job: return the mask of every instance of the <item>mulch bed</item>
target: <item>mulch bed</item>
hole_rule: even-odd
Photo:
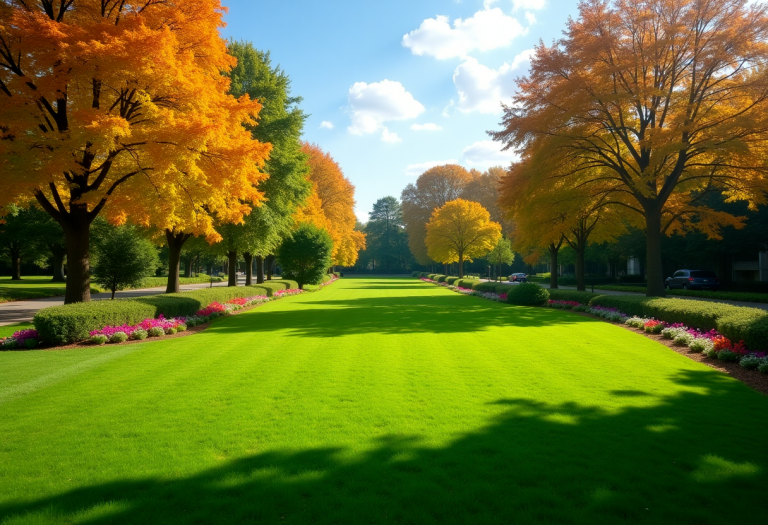
[[[768,374],[763,374],[757,371],[745,369],[736,362],[726,362],[710,358],[701,353],[692,352],[687,346],[676,346],[671,339],[665,339],[661,334],[648,334],[643,330],[625,325],[620,325],[617,323],[613,323],[626,329],[645,336],[658,342],[668,347],[677,353],[695,361],[700,362],[709,367],[727,374],[749,386],[760,393],[768,395]]]

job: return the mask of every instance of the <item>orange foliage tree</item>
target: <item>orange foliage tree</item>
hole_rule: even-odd
[[[539,45],[528,76],[520,80],[514,105],[506,107],[502,130],[491,135],[529,156],[553,176],[543,183],[553,185],[562,177],[575,180],[568,187],[580,185],[599,195],[606,180],[614,184],[615,201],[638,215],[646,227],[648,295],[664,295],[661,255],[661,236],[693,227],[717,238],[723,225],[741,225],[741,219],[703,207],[700,200],[710,192],[720,192],[732,200],[746,200],[753,207],[765,201],[766,173],[765,150],[768,137],[768,19],[764,2],[749,5],[743,0],[719,0],[705,3],[697,0],[588,0],[579,5],[579,17],[569,21],[565,36],[551,46]]]
[[[345,176],[337,162],[316,144],[304,143],[301,151],[308,156],[309,171],[307,176],[312,185],[312,191],[304,206],[300,207],[295,216],[297,223],[309,222],[328,231],[333,241],[332,264],[342,266],[353,266],[357,260],[360,250],[365,249],[365,234],[355,229],[356,221],[354,210],[355,203],[354,196],[355,188]]]
[[[419,176],[415,184],[408,184],[401,194],[403,217],[408,235],[409,248],[419,264],[428,265],[433,263],[433,259],[429,256],[426,244],[426,225],[429,221],[435,209],[442,207],[448,202],[460,197],[465,187],[472,179],[472,175],[462,166],[452,164],[433,167]]]
[[[0,169],[4,181],[0,205],[35,200],[64,228],[67,245],[68,274],[65,302],[89,301],[89,228],[94,218],[103,212],[113,224],[130,221],[171,231],[181,230],[216,238],[210,214],[224,221],[239,222],[263,196],[255,186],[267,176],[259,170],[269,152],[269,145],[256,142],[242,125],[253,124],[261,106],[245,97],[238,100],[227,94],[229,80],[221,74],[235,65],[220,34],[223,10],[219,0],[68,0],[63,2],[8,0],[0,3]]]
[[[461,199],[457,199],[447,203],[434,211],[429,222],[426,226],[426,244],[429,255],[432,259],[446,264],[458,262],[459,277],[463,277],[463,264],[465,260],[471,262],[472,258],[485,256],[495,247],[501,237],[501,227],[498,223],[491,221],[489,212],[478,203]]]

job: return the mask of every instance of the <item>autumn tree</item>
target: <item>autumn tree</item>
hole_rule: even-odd
[[[124,0],[37,2],[6,0],[0,3],[0,171],[4,174],[0,205],[34,200],[62,226],[66,238],[68,275],[64,302],[70,303],[90,300],[89,235],[91,222],[102,213],[115,225],[127,220],[144,226],[155,225],[160,231],[189,232],[216,238],[211,214],[226,222],[239,222],[263,196],[256,186],[267,176],[260,170],[270,146],[254,140],[242,124],[254,124],[261,105],[244,97],[238,100],[228,94],[229,78],[221,74],[236,65],[219,33],[224,9],[218,0]]]
[[[426,244],[426,226],[432,216],[433,211],[456,199],[460,198],[465,187],[472,179],[472,175],[460,165],[450,164],[431,168],[419,176],[415,184],[408,184],[401,194],[403,217],[408,235],[409,248],[419,264],[426,265],[432,264],[433,260],[429,255]]]
[[[499,166],[489,168],[485,173],[475,169],[469,171],[470,179],[461,190],[461,198],[479,203],[488,210],[492,220],[501,224],[505,233],[510,233],[513,229],[512,223],[507,221],[501,208],[498,203],[500,195],[499,190],[502,180],[506,174],[506,169]]]
[[[302,150],[308,157],[309,168],[308,177],[312,190],[304,205],[299,208],[295,215],[296,223],[308,222],[327,230],[333,240],[332,265],[354,266],[359,253],[366,245],[364,233],[355,229],[356,219],[354,211],[355,202],[354,198],[355,188],[345,176],[337,162],[317,145],[304,142]]]
[[[591,0],[580,3],[578,18],[569,20],[564,37],[550,46],[538,45],[528,76],[520,80],[513,105],[506,107],[502,130],[492,134],[495,139],[553,169],[553,177],[577,179],[586,188],[609,181],[615,184],[614,196],[629,197],[622,205],[640,217],[646,230],[648,295],[664,295],[660,237],[694,227],[716,238],[723,225],[741,225],[741,219],[702,205],[702,198],[717,191],[732,200],[746,200],[753,207],[765,201],[766,174],[765,147],[768,134],[767,4],[733,0],[706,2],[691,0],[602,1]],[[543,184],[555,184],[554,178]]]
[[[455,199],[434,211],[427,227],[426,243],[429,257],[445,264],[458,262],[459,277],[463,277],[463,261],[472,261],[472,258],[485,256],[495,247],[501,237],[501,227],[498,223],[491,221],[489,212],[478,203],[461,199]]]
[[[238,65],[228,73],[232,82],[230,92],[236,97],[246,95],[262,104],[257,126],[248,126],[254,139],[272,144],[272,150],[264,168],[270,177],[259,184],[259,190],[264,193],[265,199],[263,204],[254,208],[241,225],[226,227],[227,232],[239,238],[239,244],[231,247],[242,254],[246,269],[246,285],[252,284],[252,272],[255,261],[257,283],[264,282],[264,259],[274,252],[284,237],[289,234],[294,225],[294,214],[298,206],[302,205],[312,189],[307,176],[309,170],[308,157],[302,150],[301,136],[307,115],[297,106],[303,99],[290,95],[291,80],[281,68],[272,65],[269,52],[257,51],[250,42],[229,42],[228,52],[238,60]],[[238,235],[237,229],[245,230]]]
[[[604,179],[601,185],[595,184],[588,186],[582,185],[579,179],[558,176],[558,172],[549,169],[541,170],[542,164],[531,157],[524,157],[521,161],[512,165],[507,174],[502,180],[499,204],[517,227],[514,245],[521,253],[529,253],[525,261],[532,262],[539,259],[544,251],[549,252],[551,267],[551,286],[557,289],[557,271],[559,250],[564,245],[570,246],[576,252],[576,269],[577,289],[585,290],[585,270],[584,257],[587,246],[592,242],[608,242],[614,240],[625,231],[627,213],[621,196],[614,192],[615,182]]]

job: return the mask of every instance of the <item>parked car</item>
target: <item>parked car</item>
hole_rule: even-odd
[[[679,270],[674,273],[672,277],[668,277],[665,282],[665,287],[668,289],[679,288],[687,290],[695,290],[708,289],[717,291],[720,284],[717,276],[713,271],[699,270]]]
[[[509,282],[527,282],[527,275],[524,273],[514,273],[509,276]]]

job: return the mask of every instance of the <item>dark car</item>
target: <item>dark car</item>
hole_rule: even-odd
[[[524,273],[514,273],[509,276],[509,282],[527,282],[527,275]]]
[[[679,270],[674,273],[672,277],[668,277],[665,282],[666,289],[680,288],[687,290],[695,290],[708,289],[717,291],[720,284],[717,276],[713,271],[699,270]]]

